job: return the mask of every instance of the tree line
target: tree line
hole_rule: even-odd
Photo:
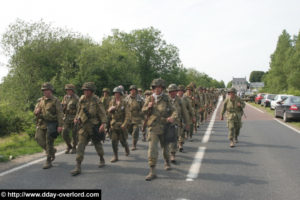
[[[123,85],[127,90],[132,83],[144,89],[148,89],[152,80],[159,77],[165,79],[168,84],[173,83],[186,85],[191,82],[207,87],[225,88],[224,81],[218,81],[209,76],[194,69],[184,67],[179,57],[179,51],[177,47],[168,43],[164,40],[161,32],[153,27],[142,29],[133,30],[129,33],[121,31],[117,29],[112,30],[112,34],[103,38],[101,42],[97,42],[87,36],[69,30],[56,27],[42,20],[37,22],[27,22],[19,19],[8,27],[7,31],[2,35],[1,42],[1,46],[3,51],[9,58],[8,66],[10,70],[8,74],[0,85],[0,136],[12,132],[28,131],[32,132],[34,129],[34,124],[32,112],[37,100],[41,95],[40,88],[43,82],[51,82],[54,86],[56,96],[61,97],[64,95],[64,85],[68,83],[74,84],[78,90],[77,93],[81,94],[80,88],[84,82],[91,81],[95,82],[97,89],[96,94],[101,95],[102,88],[107,87],[112,90],[115,86]]]
[[[281,93],[285,93],[297,95],[300,95],[300,32],[292,37],[285,29],[279,37],[276,48],[274,52],[271,56],[271,62],[270,60],[269,70],[263,75],[262,79],[265,84],[263,91],[276,94]]]

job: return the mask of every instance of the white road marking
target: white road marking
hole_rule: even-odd
[[[265,113],[263,111],[253,106],[248,103],[246,103],[247,105],[262,113]]]
[[[300,134],[300,131],[293,127],[292,127],[289,125],[275,118],[273,119],[275,120],[281,124],[289,128],[299,134]]]
[[[0,173],[0,177],[1,177],[14,172],[30,166],[43,161],[47,159],[45,158],[40,158],[42,159],[35,160],[28,163],[22,165]],[[57,153],[54,155],[58,156],[64,153],[64,151],[62,151]]]
[[[206,147],[200,146],[195,156],[186,179],[186,181],[193,181],[197,178],[200,171],[201,166],[203,158],[204,158]],[[204,144],[208,142],[211,134],[216,117],[216,115],[220,105],[221,105],[221,99],[223,98],[219,98],[217,106],[213,114],[208,127],[202,139],[201,143]]]
[[[209,141],[210,135],[211,135],[214,124],[216,118],[217,110],[218,110],[220,105],[221,105],[221,99],[220,97],[216,108],[213,114],[210,122],[208,128],[207,128],[205,133],[203,137],[201,142],[203,143],[207,143]]]
[[[192,181],[198,177],[198,173],[199,173],[203,158],[204,158],[204,154],[205,154],[206,147],[199,147],[194,159],[193,164],[192,164],[186,179],[186,181]]]

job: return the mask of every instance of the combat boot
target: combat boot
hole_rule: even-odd
[[[179,144],[179,148],[178,146],[180,152],[183,152],[183,143],[181,141]]]
[[[137,149],[136,147],[137,141],[138,140],[133,140],[133,145],[131,149],[133,151]]]
[[[156,174],[155,170],[155,166],[151,166],[150,168],[150,172],[149,173],[146,177],[145,179],[146,181],[150,181],[156,178],[157,177]]]
[[[238,139],[239,138],[235,137],[235,143],[238,143]]]
[[[76,154],[76,147],[73,147],[71,151],[71,154]]]
[[[234,141],[232,140],[230,140],[230,146],[231,148],[235,147]]]
[[[118,153],[114,153],[114,157],[109,161],[113,163],[118,161]]]
[[[170,158],[171,163],[176,164],[175,155],[175,153],[171,153]]]
[[[170,162],[171,161],[165,161],[164,168],[164,169],[168,171],[169,170],[171,169]]]
[[[51,161],[53,162],[55,159],[55,154],[57,151],[56,147],[55,149],[54,147],[53,153],[51,155]]]
[[[48,169],[52,167],[51,158],[52,157],[48,157],[46,161],[43,166],[43,169]]]
[[[69,154],[71,149],[72,149],[72,146],[70,145],[68,145],[66,151],[65,149],[65,154]]]
[[[103,156],[100,157],[100,162],[98,166],[100,168],[104,167],[105,165],[105,161]]]
[[[126,145],[125,150],[125,151],[126,154],[124,155],[129,156],[130,152],[128,145]]]
[[[75,169],[71,171],[71,175],[74,176],[81,174],[81,163],[79,163],[77,162]]]

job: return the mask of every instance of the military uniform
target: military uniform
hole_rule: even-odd
[[[146,99],[142,110],[148,117],[147,125],[148,127],[148,139],[149,143],[148,150],[148,163],[150,167],[150,173],[146,176],[146,180],[151,180],[156,177],[155,171],[155,167],[157,162],[158,156],[158,143],[160,142],[161,146],[163,149],[163,154],[165,162],[165,168],[166,170],[170,169],[170,164],[168,148],[168,143],[165,142],[164,137],[164,129],[167,123],[167,118],[171,117],[173,119],[177,119],[177,113],[175,109],[172,105],[170,101],[168,95],[162,93],[158,95],[154,93],[154,94],[150,96]],[[164,80],[160,79],[153,79],[151,86],[153,88],[160,87],[165,88]],[[150,102],[152,102],[152,107],[149,107]]]
[[[65,95],[62,101],[64,116],[63,118],[64,122],[62,134],[63,138],[65,141],[67,145],[67,149],[65,153],[69,153],[72,148],[71,154],[72,153],[76,153],[76,147],[78,142],[77,131],[74,125],[74,119],[76,114],[79,97],[75,94],[75,86],[71,84],[67,84],[65,87],[65,90],[73,90],[74,94],[70,95]],[[69,133],[71,129],[72,131],[72,142],[73,144],[71,146],[71,140],[69,136]]]
[[[127,131],[125,130],[127,125],[127,121],[125,120],[126,116],[126,103],[124,100],[124,98],[120,97],[120,99],[119,103],[117,102],[115,97],[112,97],[112,99],[109,104],[109,113],[111,120],[110,124],[111,128],[111,134],[112,146],[114,154],[114,156],[111,160],[111,162],[115,162],[118,161],[118,145],[119,141],[125,149],[127,157],[129,154],[129,149],[127,141],[128,135]],[[122,91],[120,88],[116,87],[113,91],[115,93],[120,93],[120,95],[122,95]]]
[[[143,141],[146,141],[147,131],[147,127],[145,121],[145,116],[146,118],[145,114],[143,117],[142,124],[143,126],[142,127]],[[144,93],[145,99],[153,94],[152,93],[150,90],[146,90]]]
[[[170,143],[169,147],[170,149],[170,155],[171,155],[170,159],[172,163],[176,163],[175,156],[177,149],[178,144],[176,143],[178,142],[182,142],[180,141],[179,141],[179,137],[183,135],[182,134],[184,129],[184,124],[186,124],[186,122],[190,123],[189,120],[190,122],[189,116],[187,110],[184,106],[182,100],[176,95],[173,99],[171,95],[169,95],[171,103],[177,112],[178,115],[177,118],[174,123],[177,127],[177,132],[176,137],[177,135],[175,142]],[[178,91],[178,88],[176,84],[170,84],[168,88],[168,92]]]
[[[126,121],[128,121],[129,130],[132,136],[133,141],[132,142],[133,145],[131,150],[136,150],[136,146],[138,141],[139,135],[139,125],[141,124],[142,116],[143,118],[141,110],[144,103],[142,98],[141,98],[139,94],[137,94],[134,96],[133,97],[130,93],[125,99],[127,109],[126,109],[128,113],[127,112],[127,117]],[[129,90],[137,90],[137,88],[135,85],[131,85]]]
[[[52,162],[55,158],[55,154],[56,150],[54,147],[54,141],[58,134],[57,131],[57,127],[62,127],[63,123],[63,115],[62,108],[60,102],[56,97],[51,95],[51,97],[44,96],[39,99],[34,111],[36,115],[37,121],[37,125],[36,129],[35,138],[38,144],[46,151],[47,159],[43,167],[45,169],[52,167]],[[54,91],[53,86],[49,83],[43,83],[41,90],[49,90]]]
[[[188,130],[184,128],[188,126],[190,128],[191,128],[190,126],[192,123],[192,119],[195,118],[194,111],[190,100],[189,97],[185,96],[181,96],[183,97],[180,97],[182,101],[183,111],[184,109],[187,113],[188,114],[187,119],[184,119],[183,124],[184,129],[180,132],[179,133],[179,141],[178,139],[179,145],[178,143],[179,151],[183,152],[183,145],[185,141],[185,132],[189,132],[189,128]],[[178,88],[178,90],[185,91],[185,87],[183,85],[179,85]]]
[[[188,100],[190,105],[192,106],[191,110],[193,113],[191,117],[192,121],[194,118],[196,121],[196,112],[197,114],[196,109],[195,97],[193,95],[193,87],[190,83],[186,88],[186,90],[190,90],[191,91],[190,95],[186,92],[184,95],[187,99]],[[191,122],[190,127],[190,128],[187,132],[187,137],[191,138],[190,139],[191,142],[192,140],[192,138],[195,127],[196,128],[195,126],[196,122],[190,121]]]
[[[79,100],[77,112],[75,118],[79,124],[78,139],[79,140],[78,144],[76,160],[77,164],[75,169],[70,173],[73,175],[77,175],[81,173],[81,163],[83,162],[85,147],[91,139],[100,158],[100,162],[99,167],[103,167],[105,163],[104,158],[104,153],[102,145],[100,140],[99,135],[98,129],[100,124],[107,124],[107,119],[106,114],[103,106],[100,102],[99,97],[93,94],[93,92],[97,89],[93,82],[88,82],[83,84],[82,90],[92,90],[92,95],[88,97],[84,95],[81,96]]]
[[[102,92],[104,92],[102,93],[106,92],[109,94],[106,96],[103,95],[100,99],[101,105],[102,103],[106,112],[106,114],[108,118],[107,121],[108,119],[108,127],[107,125],[105,132],[106,130],[106,134],[107,138],[111,137],[109,123],[110,125],[111,118],[110,120],[110,116],[107,111],[109,107],[109,104],[111,100],[111,96],[109,96],[110,90],[107,88],[103,88]]]
[[[237,96],[233,99],[230,98],[230,95],[224,102],[223,107],[221,112],[222,118],[222,120],[225,113],[226,111],[227,123],[227,124],[229,132],[228,137],[230,141],[230,146],[233,147],[234,147],[235,144],[234,143],[238,141],[238,137],[240,132],[240,129],[242,125],[241,119],[243,114],[243,108],[245,107],[245,103]],[[229,92],[237,93],[235,92],[237,91],[233,88],[231,88]]]

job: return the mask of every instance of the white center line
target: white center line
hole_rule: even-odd
[[[200,146],[195,156],[186,179],[186,181],[193,181],[197,178],[200,171],[201,166],[203,158],[205,153],[206,147]],[[204,144],[208,142],[211,134],[216,117],[216,115],[220,105],[221,105],[221,98],[219,98],[217,106],[212,116],[211,120],[207,129],[202,139],[202,142],[200,143]]]

